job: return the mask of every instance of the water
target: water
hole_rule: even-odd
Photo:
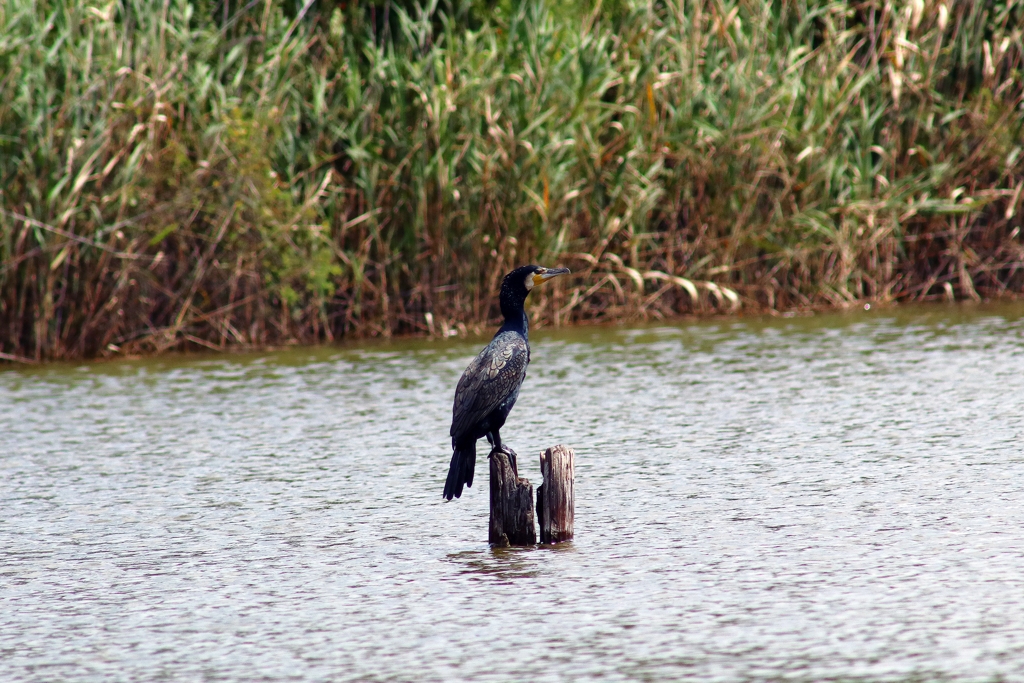
[[[577,447],[576,541],[554,549],[491,550],[487,545],[486,468],[460,501],[442,503],[452,394],[459,375],[482,342],[414,342],[240,356],[204,356],[0,371],[0,681],[148,681],[675,680],[1021,680],[1024,676],[1024,306],[917,308],[777,320],[726,320],[639,329],[588,328],[536,334],[530,375],[502,436],[520,453],[521,471],[538,484],[536,451],[560,441]]]

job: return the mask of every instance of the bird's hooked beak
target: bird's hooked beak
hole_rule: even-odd
[[[557,276],[570,273],[568,268],[539,268],[531,275],[533,287],[539,285]]]

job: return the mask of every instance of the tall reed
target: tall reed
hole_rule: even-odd
[[[537,319],[555,322],[750,308],[777,309],[858,301],[988,297],[1020,292],[1024,285],[1020,214],[1024,181],[1023,2],[728,0],[485,3],[391,0],[378,4],[121,0],[94,6],[83,0],[7,0],[0,16],[0,354],[38,359],[185,348],[318,341],[350,334],[447,333],[494,318],[493,291],[511,265],[531,261],[572,266],[574,278],[542,293],[532,308]]]

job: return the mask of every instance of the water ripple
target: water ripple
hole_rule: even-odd
[[[1024,308],[1003,306],[971,309],[927,309],[781,320],[732,320],[635,329],[589,328],[537,334],[528,382],[503,434],[531,472],[538,449],[561,441],[577,447],[577,540],[557,548],[494,550],[486,546],[486,472],[457,503],[441,503],[453,387],[479,342],[417,342],[242,356],[53,366],[0,373],[0,477],[0,678],[6,681],[107,680],[620,680],[994,680],[1024,678],[1024,391]]]

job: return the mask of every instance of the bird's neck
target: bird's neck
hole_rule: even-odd
[[[521,305],[518,306],[502,307],[502,311],[504,316],[504,322],[498,332],[498,334],[505,332],[518,332],[528,339],[529,322],[524,307]]]

